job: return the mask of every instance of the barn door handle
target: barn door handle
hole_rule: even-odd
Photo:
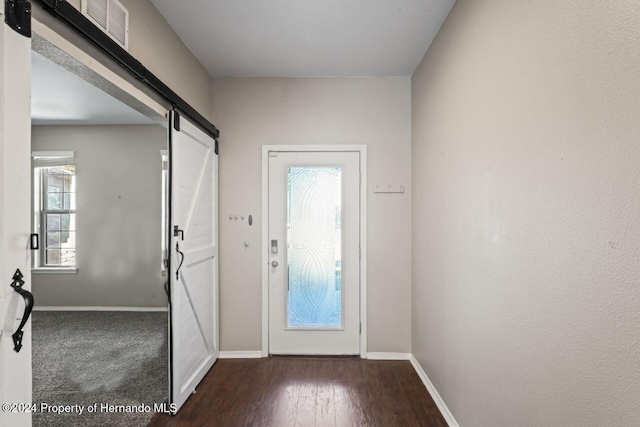
[[[23,329],[32,311],[34,303],[34,297],[30,292],[22,288],[25,283],[23,279],[23,275],[19,269],[17,269],[13,277],[13,281],[11,287],[19,294],[23,297],[25,304],[25,308],[20,325],[17,330],[12,336],[14,344],[14,350],[18,353],[22,347],[22,339],[24,334]]]
[[[180,250],[179,245],[176,241],[176,250],[179,255],[180,253],[181,259],[178,266],[178,267],[176,271],[176,280],[180,279],[179,278],[179,273],[182,265],[184,261],[185,257],[184,253],[181,251]]]

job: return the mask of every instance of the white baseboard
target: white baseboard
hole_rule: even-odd
[[[425,372],[420,365],[416,359],[412,354],[410,358],[411,363],[433,399],[446,421],[450,427],[459,427],[459,425],[432,383]]]
[[[262,358],[262,351],[258,350],[256,351],[221,351],[219,355],[219,359],[245,359]]]
[[[412,355],[409,353],[382,352],[381,352],[367,352],[367,359],[372,360],[410,360]]]
[[[168,312],[168,307],[118,307],[96,306],[35,306],[32,311],[104,311],[149,312]]]

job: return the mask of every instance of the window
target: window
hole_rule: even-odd
[[[74,156],[74,152],[33,152],[34,176],[34,231],[39,237],[39,256],[34,257],[34,266],[44,268],[76,268],[76,180]]]

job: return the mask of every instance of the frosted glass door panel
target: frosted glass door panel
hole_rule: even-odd
[[[342,175],[341,167],[333,166],[327,167],[289,167],[288,172],[287,203],[288,273],[288,327],[297,328],[340,328],[342,324],[341,249],[342,237]]]

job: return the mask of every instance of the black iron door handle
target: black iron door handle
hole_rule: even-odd
[[[22,340],[24,333],[22,329],[26,323],[32,311],[34,304],[34,297],[30,292],[22,288],[25,283],[23,279],[23,275],[19,269],[17,269],[13,277],[13,281],[11,287],[19,294],[23,297],[25,303],[25,307],[21,322],[17,330],[12,336],[14,343],[14,350],[18,353],[22,347]]]
[[[176,241],[176,250],[179,255],[180,253],[181,259],[177,268],[176,273],[176,280],[180,279],[179,278],[179,273],[185,258],[184,252],[180,251],[179,245]]]

